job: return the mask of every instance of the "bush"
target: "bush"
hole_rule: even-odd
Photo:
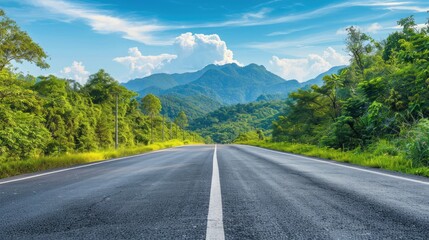
[[[257,131],[248,131],[250,132],[240,133],[238,136],[234,141],[235,142],[244,142],[248,141],[257,140],[259,139],[259,136]]]
[[[410,158],[415,166],[429,166],[429,119],[421,119],[417,124],[412,127],[408,134],[406,138],[406,153],[408,158]]]
[[[399,148],[393,143],[387,140],[383,139],[380,140],[372,144],[368,147],[368,150],[374,154],[376,156],[388,155],[389,156],[398,156],[399,154]]]

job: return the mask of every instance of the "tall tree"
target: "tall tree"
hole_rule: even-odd
[[[49,66],[45,60],[47,57],[47,55],[41,47],[31,39],[29,35],[25,32],[20,29],[16,22],[7,17],[4,11],[0,9],[0,71],[7,66],[13,61],[20,63],[27,61],[35,64],[41,68],[48,68]]]
[[[149,116],[150,117],[151,133],[151,140],[153,143],[153,125],[154,119],[160,112],[162,107],[161,102],[159,99],[159,98],[152,94],[149,94],[144,97],[143,97],[141,101],[142,103],[143,112]]]
[[[372,49],[370,44],[367,42],[371,40],[369,36],[364,33],[363,33],[358,29],[352,26],[348,28],[347,27],[348,36],[346,40],[346,45],[347,49],[350,53],[351,58],[352,56],[352,61],[356,64],[361,75],[365,74],[364,73],[365,67],[365,54],[369,53]]]
[[[176,124],[180,126],[181,129],[182,127],[183,135],[183,140],[185,140],[185,129],[188,125],[188,119],[184,111],[181,111],[178,115],[175,120]]]
[[[117,93],[119,83],[104,70],[100,69],[98,72],[89,76],[88,83],[87,81],[86,85],[81,89],[91,97],[93,103],[98,104],[104,103],[108,101],[113,102],[114,98]]]

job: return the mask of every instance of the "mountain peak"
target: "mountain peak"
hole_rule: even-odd
[[[226,63],[228,64],[218,65],[214,64],[210,64],[204,67],[202,70],[216,69],[231,68],[235,68],[239,69],[240,68],[253,69],[266,70],[265,66],[261,65],[258,65],[254,63],[251,63],[245,66],[241,66],[236,63]]]
[[[266,70],[265,66],[261,65],[258,65],[254,63],[252,63],[248,65],[243,68],[247,68],[257,69],[261,70],[266,71]]]

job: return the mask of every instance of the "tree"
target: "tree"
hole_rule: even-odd
[[[340,105],[338,97],[338,92],[339,88],[343,86],[343,83],[340,77],[336,74],[331,74],[333,75],[327,75],[323,77],[324,85],[320,87],[316,85],[312,86],[312,88],[315,92],[320,94],[327,98],[329,100],[330,106],[331,111],[329,111],[330,117],[331,115],[332,120],[335,120],[339,116],[340,112]]]
[[[188,119],[184,111],[181,111],[178,115],[175,120],[176,124],[180,126],[181,129],[182,127],[183,135],[183,142],[185,139],[185,129],[188,125]]]
[[[397,23],[399,23],[397,24],[403,27],[403,33],[408,36],[410,36],[414,35],[416,31],[415,26],[416,28],[416,24],[413,16],[411,14],[411,16],[404,18],[400,19]]]
[[[149,116],[150,117],[151,133],[151,141],[153,141],[153,121],[156,116],[159,115],[160,112],[162,108],[161,102],[159,99],[159,98],[152,94],[149,94],[144,97],[143,97],[141,101],[142,103],[143,112]]]
[[[35,64],[39,67],[44,69],[49,67],[49,65],[45,60],[47,57],[47,55],[41,47],[31,39],[29,35],[25,32],[20,29],[16,22],[12,20],[6,16],[4,11],[0,9],[0,71],[7,66],[13,61],[20,63],[27,61]]]
[[[28,89],[31,84],[20,79],[6,68],[0,72],[0,162],[5,159],[14,160],[28,157],[40,154],[42,149],[50,142],[50,134],[43,124],[45,120],[41,117],[43,100],[38,97],[36,92]]]
[[[265,138],[264,134],[262,130],[257,130],[256,132],[258,135],[258,139],[260,140],[264,140]]]
[[[360,30],[352,26],[348,28],[347,27],[348,36],[346,40],[346,46],[348,51],[349,51],[353,61],[352,62],[356,64],[361,75],[365,74],[364,73],[365,67],[365,54],[370,53],[372,50],[372,45],[368,41],[372,40],[369,36],[364,33],[360,32]]]
[[[90,75],[88,81],[84,87],[82,88],[83,92],[87,93],[91,98],[93,103],[98,104],[104,103],[108,101],[113,101],[115,94],[117,94],[117,90],[118,82],[112,77],[104,70],[100,69],[97,73]]]

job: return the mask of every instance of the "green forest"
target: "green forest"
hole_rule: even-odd
[[[189,128],[200,134],[201,136],[205,136],[207,142],[228,143],[232,142],[241,135],[252,134],[252,136],[258,132],[264,135],[271,135],[272,122],[277,119],[277,118],[286,106],[285,102],[281,100],[275,100],[269,101],[261,100],[261,101],[222,107],[202,117],[196,119],[191,122]],[[243,140],[241,136],[240,140]]]
[[[117,122],[118,136],[118,143],[120,148],[130,148],[175,139],[179,139],[183,141],[201,141],[200,137],[194,133],[181,130],[187,126],[186,114],[180,113],[175,120],[166,119],[160,115],[161,109],[161,101],[153,95],[148,95],[140,100],[136,98],[137,94],[122,86],[104,70],[100,70],[89,77],[87,83],[83,86],[72,80],[59,78],[53,75],[36,77],[19,73],[14,67],[14,63],[30,62],[42,68],[49,68],[47,61],[48,56],[40,46],[32,40],[30,36],[19,28],[15,22],[9,18],[1,10],[0,15],[0,153],[0,163],[26,160],[46,156],[61,156],[67,154],[107,150],[115,148],[115,123]],[[117,113],[117,121],[114,120]]]
[[[368,35],[353,27],[347,28],[348,36],[346,40],[346,46],[351,58],[350,65],[337,73],[323,77],[324,83],[321,87],[314,85],[308,89],[302,89],[291,93],[287,102],[287,108],[274,123],[272,139],[275,142],[301,143],[336,149],[343,151],[353,150],[357,153],[364,151],[369,151],[384,155],[396,156],[403,155],[406,159],[411,160],[414,167],[423,166],[429,166],[429,32],[428,24],[419,30],[412,16],[398,21],[398,25],[402,26],[402,30],[392,33],[384,41],[376,41]]]

